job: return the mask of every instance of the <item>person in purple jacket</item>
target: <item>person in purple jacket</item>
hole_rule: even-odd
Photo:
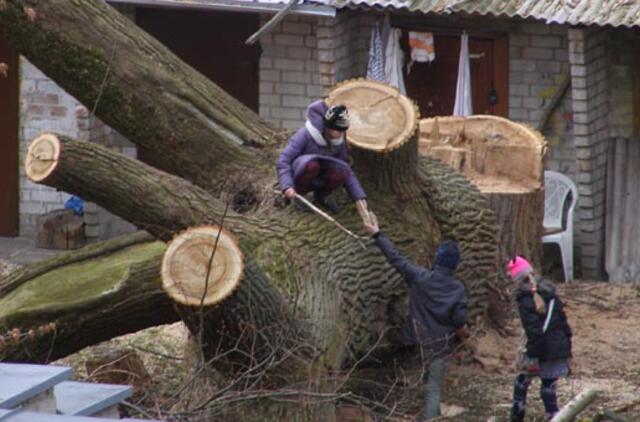
[[[290,199],[295,199],[296,194],[302,195],[313,191],[313,203],[335,213],[339,212],[340,208],[329,196],[331,192],[340,186],[344,185],[351,199],[355,201],[360,214],[366,216],[366,194],[347,161],[347,148],[345,134],[349,126],[349,118],[346,106],[338,105],[330,107],[321,99],[310,104],[307,109],[307,122],[291,138],[279,157],[276,164],[280,188],[284,195]]]

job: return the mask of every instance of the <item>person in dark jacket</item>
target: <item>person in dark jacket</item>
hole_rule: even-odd
[[[376,245],[382,250],[388,261],[402,276],[409,290],[410,309],[409,319],[402,328],[403,336],[408,344],[418,345],[433,358],[429,365],[426,380],[426,393],[424,413],[425,420],[440,416],[440,403],[441,391],[449,358],[459,342],[458,335],[466,337],[467,311],[466,298],[464,285],[453,276],[460,259],[460,252],[456,242],[449,240],[442,241],[437,248],[433,268],[429,269],[414,264],[400,254],[389,239],[380,231],[375,216],[371,213],[371,217],[365,225],[368,232],[373,235]]]
[[[314,203],[334,213],[340,212],[336,202],[329,198],[329,194],[338,187],[344,185],[350,197],[355,202],[361,215],[367,208],[365,192],[347,161],[347,147],[345,134],[349,126],[348,109],[343,105],[328,106],[324,100],[317,100],[307,107],[307,122],[291,138],[279,157],[276,164],[280,188],[287,198],[294,199],[297,193],[302,195],[313,191]]]
[[[555,292],[555,287],[549,282],[534,277],[532,268],[528,261],[520,256],[518,256],[508,263],[508,273],[514,283],[516,301],[525,336],[519,351],[518,366],[518,373],[515,381],[511,417],[512,422],[524,422],[527,391],[533,377],[538,376],[541,380],[540,394],[548,418],[551,419],[558,411],[556,388],[558,378],[568,376],[570,372],[570,359],[572,355],[572,332],[567,320],[563,303]]]

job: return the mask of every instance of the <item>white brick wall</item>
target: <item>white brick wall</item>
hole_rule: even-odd
[[[20,116],[20,201],[19,205],[20,219],[19,236],[32,236],[35,232],[36,217],[41,214],[56,209],[61,208],[70,195],[45,186],[32,183],[26,178],[23,165],[29,143],[34,138],[44,131],[53,131],[73,137],[77,136],[77,125],[75,113],[77,101],[54,83],[27,60],[21,57]]]
[[[335,19],[326,18],[320,21],[318,32],[318,42],[320,65],[320,81],[325,90],[332,88],[336,83],[353,78],[365,77],[368,57],[368,49],[370,33],[374,20],[373,15],[355,11],[345,10],[339,12]]]
[[[262,118],[279,128],[298,129],[304,122],[304,112],[309,103],[321,96],[322,92],[319,80],[317,25],[317,19],[313,17],[290,15],[271,31],[260,38],[261,46],[263,50],[260,61],[259,113]],[[263,25],[271,16],[265,16],[260,19]]]

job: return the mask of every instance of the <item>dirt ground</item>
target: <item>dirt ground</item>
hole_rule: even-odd
[[[598,398],[579,417],[593,417],[603,409],[615,410],[640,398],[640,333],[638,326],[640,319],[640,285],[579,282],[567,285],[557,284],[559,295],[567,305],[566,310],[573,332],[573,373],[569,378],[561,380],[558,387],[559,401],[561,405],[587,387],[594,387],[601,391]],[[465,421],[508,420],[513,374],[511,370],[519,335],[518,320],[514,319],[510,327],[514,335],[502,338],[492,331],[479,339],[477,358],[483,365],[452,366],[445,402],[464,407],[467,411],[451,419]],[[529,420],[544,420],[544,412],[539,395],[539,381],[535,380],[530,389],[528,400]],[[615,413],[627,421],[640,421],[640,402],[635,407]]]
[[[562,405],[589,385],[602,391],[599,396],[580,416],[593,417],[605,409],[615,409],[640,398],[640,332],[637,328],[640,322],[640,285],[577,282],[569,285],[557,284],[559,293],[567,305],[567,313],[574,332],[573,376],[558,383],[559,400]],[[465,363],[456,362],[450,366],[444,397],[444,411],[451,413],[463,412],[445,419],[455,421],[508,421],[513,374],[512,367],[519,335],[519,322],[515,317],[507,328],[511,335],[501,337],[493,330],[482,330],[476,334],[476,350],[472,364],[467,356]],[[142,359],[151,380],[144,385],[144,394],[137,394],[134,401],[141,408],[153,403],[157,406],[165,406],[189,377],[189,373],[184,368],[185,351],[183,345],[187,335],[183,326],[179,323],[145,330],[83,351],[60,362],[74,365],[79,378],[88,377],[81,363],[101,349],[125,348],[135,350]],[[420,411],[423,388],[422,382],[414,382],[402,392],[405,396],[403,416],[396,414],[391,420],[411,422]],[[527,421],[544,421],[544,412],[538,393],[539,383],[536,379],[530,389]],[[640,420],[640,402],[638,405],[616,414],[628,421]],[[359,420],[367,421],[375,419],[364,416]],[[419,375],[412,374],[415,380],[419,380]],[[413,401],[414,405],[406,405],[407,401]]]
[[[560,296],[566,304],[566,309],[574,334],[572,376],[559,382],[558,391],[561,405],[590,385],[600,390],[600,395],[580,416],[579,420],[586,421],[606,409],[614,410],[625,421],[640,421],[640,403],[634,403],[640,398],[640,323],[640,284],[617,284],[579,281],[569,284],[556,284]],[[181,391],[193,376],[194,353],[185,347],[188,334],[181,323],[151,328],[92,347],[54,363],[74,366],[75,378],[81,380],[98,380],[98,375],[86,372],[87,362],[117,350],[135,351],[141,364],[132,369],[126,381],[134,385],[136,393],[125,408],[128,414],[139,417],[157,417],[162,413],[158,409],[170,409],[181,398]],[[481,329],[474,334],[475,354],[452,363],[448,373],[443,402],[444,412],[456,414],[443,419],[455,421],[507,421],[509,412],[513,377],[513,363],[520,332],[519,323],[514,312],[514,317],[505,329],[509,334],[501,337],[495,330]],[[388,420],[401,421],[413,421],[420,411],[424,386],[417,371],[412,374],[410,364],[405,370],[410,380],[404,388],[398,388],[396,379],[395,387],[403,402]],[[544,421],[544,413],[539,394],[539,381],[535,380],[530,389],[527,421]],[[356,411],[345,405],[343,421],[376,421],[370,412]],[[0,273],[15,269],[0,262]],[[630,402],[635,404],[622,411],[618,410]],[[385,400],[393,400],[391,394]]]

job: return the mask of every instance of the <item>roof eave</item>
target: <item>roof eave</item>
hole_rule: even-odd
[[[226,0],[213,2],[202,0],[192,0],[188,1],[172,0],[106,0],[110,3],[127,4],[136,6],[181,9],[219,11],[248,12],[257,13],[275,13],[284,7],[285,3],[264,3],[258,2]],[[335,17],[336,13],[336,9],[330,6],[311,4],[303,4],[294,6],[290,13],[304,15],[308,15],[328,17]]]

